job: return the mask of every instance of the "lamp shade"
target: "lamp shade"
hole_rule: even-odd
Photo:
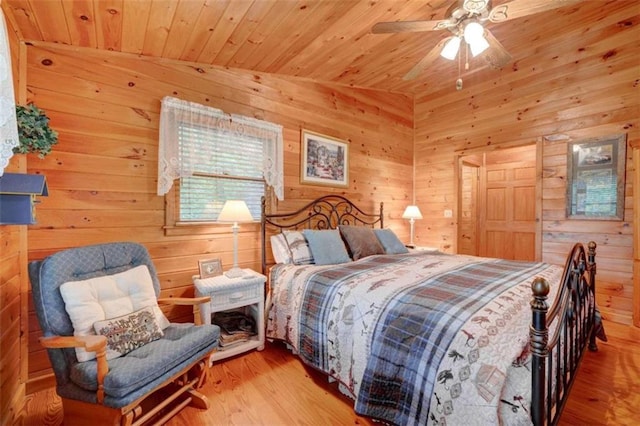
[[[484,29],[482,25],[475,21],[471,21],[465,26],[464,31],[464,36],[465,40],[468,44],[472,44],[479,39],[484,37]]]
[[[480,37],[472,43],[470,45],[471,52],[474,57],[483,52],[488,48],[490,47],[489,43],[488,42],[484,37]]]
[[[457,36],[454,36],[446,42],[446,43],[440,54],[443,57],[449,60],[454,60],[458,53],[461,41],[461,38]]]
[[[405,210],[402,216],[403,219],[421,219],[423,218],[421,213],[419,209],[416,205],[409,205]]]
[[[234,223],[243,222],[251,222],[254,220],[245,202],[241,200],[229,200],[225,202],[225,203],[218,217],[217,221],[220,222]]]
[[[473,21],[467,24],[464,29],[464,37],[465,41],[470,45],[471,52],[474,57],[486,50],[490,46],[484,36],[484,27],[477,22]]]

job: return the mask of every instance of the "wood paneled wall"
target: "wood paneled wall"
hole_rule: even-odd
[[[28,172],[46,174],[49,186],[49,195],[38,207],[38,224],[28,229],[29,260],[39,259],[60,249],[110,241],[131,240],[143,243],[149,250],[157,267],[164,297],[192,295],[191,275],[197,274],[197,259],[220,257],[226,269],[232,264],[232,236],[229,225],[219,226],[214,234],[165,235],[165,199],[156,195],[158,128],[161,98],[168,95],[220,108],[226,112],[245,115],[284,125],[285,200],[277,205],[278,211],[286,211],[325,193],[345,194],[366,209],[377,209],[380,202],[385,202],[385,225],[395,230],[403,238],[408,238],[408,223],[400,218],[411,197],[413,157],[413,99],[409,96],[321,84],[312,81],[245,72],[191,63],[154,59],[91,49],[76,49],[54,44],[33,44],[27,50],[29,98],[46,111],[59,135],[59,143],[47,159],[29,158]],[[350,188],[340,189],[300,184],[300,132],[302,128],[346,140],[350,143]],[[239,260],[242,266],[260,270],[259,226],[250,224],[241,226],[239,242]],[[32,379],[48,372],[48,360],[36,341],[40,332],[31,308],[29,373]],[[187,309],[167,312],[174,319],[188,315]]]
[[[633,323],[636,327],[640,327],[640,196],[633,197],[633,222],[634,226],[633,261],[634,262],[633,269]],[[633,190],[637,193],[640,187],[640,139],[636,139],[634,144],[631,144],[633,150],[632,154],[633,160],[633,167],[635,171],[633,178]]]
[[[509,68],[497,71],[491,81],[465,80],[465,90],[455,91],[453,78],[450,90],[416,96],[415,117],[416,183],[417,203],[427,219],[417,222],[416,235],[420,243],[456,253],[457,227],[455,220],[443,217],[444,209],[458,210],[454,175],[456,158],[461,155],[543,141],[545,135],[563,134],[574,140],[590,137],[626,133],[630,145],[640,140],[640,110],[639,81],[640,33],[637,2],[588,2],[579,14],[597,14],[602,17],[588,28],[584,28],[579,15],[566,24],[568,34],[547,50],[525,50]],[[632,289],[633,207],[637,191],[632,185],[636,173],[628,150],[624,221],[574,221],[565,219],[566,157],[567,147],[565,142],[543,142],[543,189],[542,235],[543,261],[562,264],[573,242],[595,240],[598,244],[598,300],[603,316],[614,321],[632,323]],[[533,39],[546,25],[533,15],[520,29],[522,39]]]
[[[0,225],[0,424],[5,425],[19,424],[25,401],[25,387],[27,367],[27,347],[23,332],[26,330],[26,309],[28,282],[26,274],[27,242],[27,225]],[[15,173],[25,172],[26,161],[17,157],[13,157],[5,171]]]
[[[27,370],[27,317],[26,313],[28,281],[26,270],[27,248],[27,225],[0,225],[0,425],[21,424],[25,401]],[[16,103],[24,94],[24,84],[21,63],[23,49],[9,23],[7,23],[9,45],[11,53],[12,73]],[[26,159],[24,155],[14,155],[4,172],[22,173],[26,171]]]
[[[633,301],[633,196],[632,185],[634,172],[630,148],[627,148],[626,174],[628,181],[626,187],[626,207],[623,221],[605,221],[571,220],[565,219],[566,211],[567,148],[567,142],[545,142],[543,148],[543,261],[561,264],[573,242],[579,241],[585,243],[591,239],[598,244],[597,251],[598,276],[597,283],[598,302],[601,311],[607,319],[628,324],[632,323]],[[636,140],[640,135],[635,135]]]
[[[25,381],[21,374],[23,357],[21,357],[21,339],[23,310],[21,308],[21,291],[25,278],[21,262],[26,258],[23,254],[26,250],[26,226],[20,225],[0,225],[0,355],[0,424],[14,424],[19,416],[24,403],[25,391]],[[11,164],[4,172],[19,172],[18,168]]]

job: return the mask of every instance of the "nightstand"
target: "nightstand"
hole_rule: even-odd
[[[224,311],[240,311],[254,318],[258,334],[250,337],[247,341],[224,347],[220,346],[210,359],[210,365],[215,361],[223,359],[255,349],[264,350],[265,334],[264,301],[264,290],[266,277],[250,269],[243,269],[244,276],[236,278],[230,278],[224,275],[201,279],[195,276],[193,280],[196,296],[211,296],[211,302],[200,310],[200,317],[203,324],[211,324],[211,317],[213,313]]]

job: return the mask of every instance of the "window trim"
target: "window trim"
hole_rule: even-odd
[[[180,183],[178,179],[165,196],[165,224],[163,228],[165,236],[211,235],[220,234],[225,234],[230,232],[228,223],[219,223],[215,221],[192,222],[183,222],[179,221],[178,204]],[[276,210],[277,204],[277,200],[273,188],[265,183],[266,213],[268,214]],[[261,218],[254,218],[254,222],[243,223],[239,232],[252,232],[259,233],[260,230]]]

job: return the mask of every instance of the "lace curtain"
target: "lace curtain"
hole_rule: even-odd
[[[0,176],[2,176],[5,168],[8,164],[10,159],[13,155],[13,148],[19,144],[17,125],[16,112],[11,63],[11,58],[8,43],[8,37],[4,15],[0,8],[0,111]]]
[[[226,114],[221,110],[171,97],[166,97],[162,99],[160,125],[160,133],[158,161],[158,195],[164,195],[169,191],[175,179],[190,176],[195,170],[199,153],[191,151],[184,152],[180,155],[178,139],[178,128],[180,121],[233,134],[253,137],[263,141],[263,160],[262,169],[264,178],[267,184],[273,188],[275,194],[280,201],[284,198],[283,158],[283,145],[282,126],[249,117]]]

